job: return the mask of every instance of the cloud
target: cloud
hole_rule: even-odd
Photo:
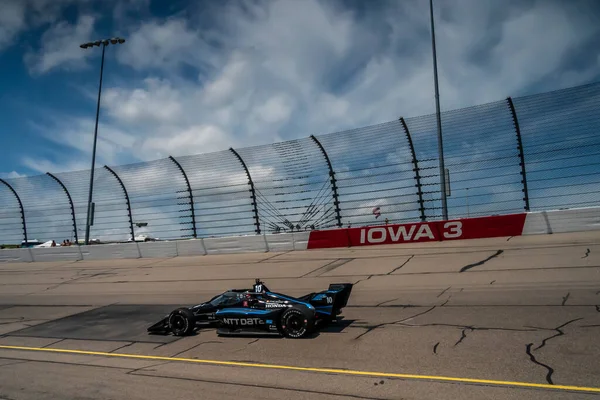
[[[174,123],[184,117],[182,100],[179,96],[179,91],[175,90],[169,82],[155,78],[148,78],[144,80],[145,88],[138,88],[131,90],[119,88],[110,88],[104,92],[103,104],[109,116],[126,125],[144,123],[150,125],[168,123]]]
[[[23,2],[18,0],[3,2],[2,7],[2,13],[0,13],[0,51],[12,45],[15,37],[24,27],[25,23],[25,6]]]
[[[39,50],[26,52],[24,60],[31,74],[36,75],[43,74],[59,68],[76,69],[80,69],[85,66],[85,59],[94,54],[91,52],[87,52],[79,48],[79,44],[92,40],[95,18],[89,15],[84,15],[79,17],[76,24],[71,24],[65,21],[61,21],[56,23],[41,36]]]
[[[85,169],[89,169],[91,162],[85,163],[81,160],[73,161],[68,163],[60,162],[54,162],[46,159],[36,158],[25,156],[22,160],[23,165],[32,170],[41,173],[45,173],[50,172],[55,173],[71,171],[76,171]]]
[[[0,14],[0,53],[5,50],[15,45],[18,41],[19,35],[31,29],[37,28],[55,20],[66,6],[74,2],[76,0],[2,0],[2,11]],[[89,0],[78,0],[78,4],[82,5]]]
[[[153,20],[142,23],[139,28],[130,34],[127,40],[127,44],[118,48],[117,57],[120,62],[137,70],[145,71],[149,69],[155,69],[168,70],[178,66],[183,63],[193,65],[200,63],[203,58],[201,43],[199,39],[200,32],[190,27],[186,20],[179,18],[171,18],[164,21]]]
[[[8,173],[0,173],[0,178],[7,179],[17,178],[21,177],[25,177],[27,175],[21,174],[19,174],[19,173],[15,171],[12,171]]]

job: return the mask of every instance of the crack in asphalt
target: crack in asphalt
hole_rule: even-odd
[[[424,306],[408,304],[391,304],[389,305],[348,305],[344,308],[373,308],[377,307],[388,308],[409,308],[420,307],[424,307]],[[392,300],[388,300],[391,301],[397,300],[399,299],[394,299]],[[385,303],[388,301],[384,302]]]
[[[452,295],[450,295],[446,301],[439,306],[442,307],[446,305],[449,301],[451,299]]]
[[[398,300],[401,298],[396,298],[394,299],[385,301],[375,305],[375,307],[379,307],[386,303],[387,303]]]
[[[444,294],[445,292],[451,288],[451,286],[445,289],[439,294],[438,294],[437,298],[438,298]]]
[[[590,249],[588,248],[587,247],[585,255],[581,258],[583,259],[588,257],[590,253]]]
[[[547,342],[557,337],[565,335],[565,334],[561,329],[574,322],[585,318],[576,318],[565,323],[551,330],[557,331],[558,333],[549,337],[543,339],[540,345],[533,349],[533,351],[537,351],[545,346]],[[553,384],[552,377],[554,370],[553,368],[549,366],[538,361],[532,353],[531,347],[534,343],[529,343],[526,348],[526,352],[529,356],[532,362],[545,368],[549,371],[546,376],[546,379],[549,384]]]
[[[133,374],[138,375],[140,374],[135,374],[136,372],[144,370],[148,368],[156,367],[162,365],[171,363],[171,361],[165,361],[167,362],[162,362],[146,366],[131,370],[126,372],[126,374]]]
[[[466,271],[474,267],[479,266],[484,264],[490,260],[500,255],[505,251],[503,250],[498,250],[497,252],[485,259],[476,263],[465,266],[459,271],[461,273]]]
[[[554,372],[553,368],[545,364],[539,362],[531,352],[531,347],[534,343],[530,343],[526,345],[526,352],[532,362],[545,368],[549,371],[548,372],[546,376],[546,379],[549,384],[554,384],[552,380],[552,375]]]
[[[126,347],[132,346],[133,345],[137,343],[135,342],[131,342],[127,344],[126,344],[115,349],[110,351],[109,353],[112,353],[118,350],[120,350]]]
[[[570,292],[568,292],[567,295],[562,298],[563,299],[562,302],[562,306],[564,306],[570,295]]]
[[[289,253],[293,251],[291,250],[290,250],[271,256],[270,256],[264,259],[257,261],[256,262],[256,263],[260,263],[271,260],[272,259],[276,257],[277,257],[288,254]]]
[[[480,330],[491,331],[502,331],[525,332],[534,332],[540,330],[536,328],[526,329],[513,328],[491,327],[484,327],[472,326],[453,324],[437,323],[419,324],[412,324],[400,323],[399,325],[410,327],[432,327],[436,326],[447,327],[460,328],[464,330],[468,329],[472,331]]]
[[[254,339],[249,342],[241,348],[237,350],[233,351],[233,353],[239,352],[247,349],[251,344],[255,343],[261,339],[259,338],[255,339]]]
[[[383,323],[369,326],[369,325],[362,327],[363,326],[359,327],[362,328],[366,329],[366,331],[362,333],[352,340],[357,340],[361,338],[363,336],[373,331],[374,330],[383,326],[389,325],[400,324],[405,321],[425,314],[430,312],[438,306],[433,306],[427,310],[409,317],[396,321]]]
[[[361,279],[354,283],[355,286],[359,283],[363,281],[365,281],[370,279],[375,275],[370,275],[366,278]]]
[[[111,272],[118,268],[113,268],[89,275],[82,275],[86,270],[84,269],[77,271],[75,277],[63,282],[49,286],[40,292],[41,293],[51,290],[53,290],[63,285],[69,284],[82,279],[89,278],[93,278],[97,276],[106,275],[118,275],[118,272]],[[33,292],[36,293],[38,292]]]
[[[459,344],[467,337],[466,332],[468,330],[470,330],[472,333],[474,330],[474,329],[470,327],[466,327],[468,328],[464,328],[461,333],[461,338],[454,344],[454,348],[455,347]]]
[[[539,349],[545,346],[546,342],[554,338],[565,335],[564,334],[564,332],[560,329],[576,321],[584,319],[582,318],[578,318],[569,321],[553,329],[554,330],[558,332],[558,334],[556,334],[547,338],[543,339],[542,343],[537,347],[534,350],[534,351]]]
[[[329,272],[349,262],[354,260],[354,258],[338,258],[331,261],[299,277],[302,278],[309,277],[309,276],[313,277],[317,277],[327,272]]]
[[[206,341],[197,344],[191,347],[174,354],[170,357],[176,357],[181,354],[192,350],[204,344],[215,343],[224,343],[221,341]]]
[[[178,339],[173,342],[167,342],[160,344],[157,346],[153,348],[155,350],[166,345],[173,343],[174,343],[178,340]]]
[[[491,285],[497,280],[494,280],[490,282],[490,286]]]
[[[31,322],[38,321],[48,322],[50,320],[42,319],[25,319],[25,317],[20,317],[20,319],[16,319],[12,321],[4,322],[0,322],[0,325],[8,325],[18,323],[20,323],[24,325],[29,327],[33,325],[25,323],[27,322]]]
[[[434,346],[433,349],[433,353],[436,354],[437,354],[437,349],[440,343],[441,342],[437,342]]]
[[[387,275],[389,275],[405,266],[409,262],[415,257],[415,255],[411,255],[408,260],[403,263],[403,264],[391,271],[386,274]]]
[[[57,344],[65,340],[68,340],[63,338],[43,346],[40,348],[46,348],[53,345]]]
[[[600,305],[596,305],[595,307],[597,312],[600,312]]]

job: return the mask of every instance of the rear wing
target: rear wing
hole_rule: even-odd
[[[333,284],[330,284],[328,289],[305,297],[315,307],[318,312],[334,316],[339,315],[341,311],[347,304],[353,287],[353,283],[337,283]]]
[[[334,311],[339,311],[344,308],[347,304],[353,287],[353,283],[337,283],[335,284],[330,284],[329,287],[328,292],[335,293],[334,296],[333,307]]]

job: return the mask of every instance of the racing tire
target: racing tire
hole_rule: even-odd
[[[282,313],[279,322],[280,330],[284,337],[291,338],[302,338],[311,332],[314,324],[314,320],[302,310],[297,308],[289,308]]]
[[[167,323],[170,330],[175,336],[185,336],[190,335],[193,331],[195,327],[195,320],[194,315],[192,311],[186,308],[180,308],[171,312],[171,314],[169,315]]]

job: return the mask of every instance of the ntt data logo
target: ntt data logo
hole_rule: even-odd
[[[419,241],[424,239],[437,240],[430,224],[416,224],[414,225],[408,225],[366,228],[360,230],[360,244],[372,244],[404,242]],[[443,229],[441,233],[444,239],[453,239],[462,237],[462,222],[458,221],[448,222],[443,225]]]

